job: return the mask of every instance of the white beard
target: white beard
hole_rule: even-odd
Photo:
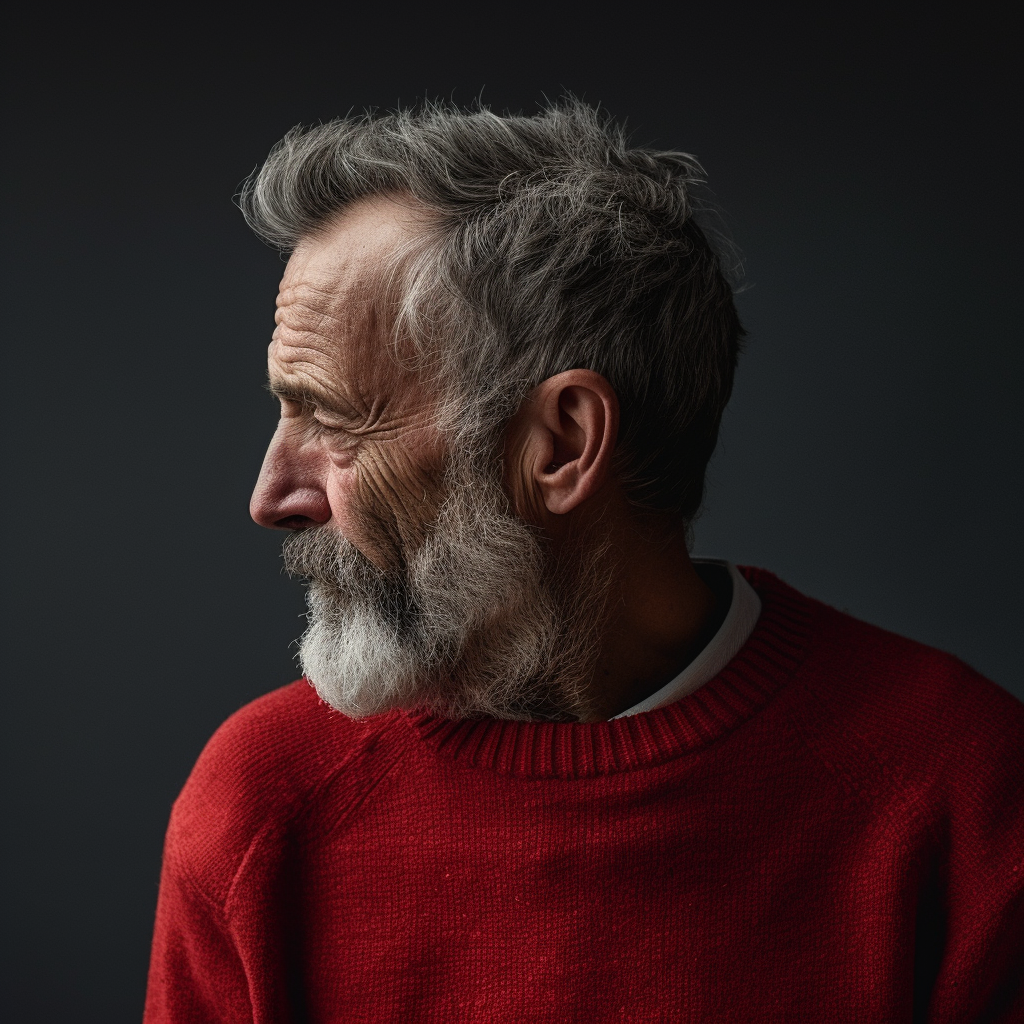
[[[308,627],[300,640],[299,659],[302,670],[325,702],[354,719],[394,709],[424,708],[451,718],[487,716],[508,719],[574,720],[587,713],[584,697],[598,655],[598,638],[609,596],[608,574],[598,571],[607,547],[601,543],[579,544],[553,562],[534,530],[510,512],[500,485],[476,473],[452,483],[422,546],[407,554],[404,568],[391,574],[377,568],[349,541],[324,526],[299,531],[286,539],[283,554],[288,573],[308,577]]]

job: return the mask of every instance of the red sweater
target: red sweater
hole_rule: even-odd
[[[273,692],[231,716],[206,747],[173,810],[165,851],[145,1018],[157,1022],[556,1022],[644,1021],[763,1022],[1021,1021],[1024,936],[1024,706],[952,657],[875,628],[797,594],[765,571],[744,570],[763,600],[763,614],[749,641],[721,675],[675,705],[596,725],[454,720],[397,712],[355,722],[326,707],[303,681]]]

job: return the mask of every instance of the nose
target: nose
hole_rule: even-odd
[[[303,457],[302,451],[292,451],[279,430],[271,442],[265,457],[250,503],[250,514],[255,523],[271,529],[299,530],[329,522],[332,515],[328,498],[320,479],[318,460]]]

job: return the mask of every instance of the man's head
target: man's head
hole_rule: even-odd
[[[242,207],[258,234],[292,252],[279,297],[278,326],[270,352],[271,389],[282,399],[282,418],[253,499],[253,516],[263,524],[297,531],[286,543],[286,564],[311,579],[311,620],[300,653],[304,670],[326,699],[352,715],[425,704],[447,713],[560,718],[585,714],[580,697],[611,596],[607,551],[615,501],[668,530],[685,531],[701,503],[704,472],[729,393],[741,331],[718,260],[693,218],[691,192],[700,170],[687,155],[628,149],[620,132],[587,107],[572,103],[532,118],[504,118],[437,107],[290,132],[243,192]]]

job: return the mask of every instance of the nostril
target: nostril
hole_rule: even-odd
[[[307,529],[318,525],[317,521],[307,516],[299,515],[290,515],[274,521],[274,528],[280,529],[293,530],[293,531]]]
[[[269,474],[262,473],[250,502],[250,514],[256,523],[270,529],[295,531],[308,528],[328,522],[331,518],[331,509],[325,493],[319,488],[307,486],[295,486],[287,480],[275,483]]]

